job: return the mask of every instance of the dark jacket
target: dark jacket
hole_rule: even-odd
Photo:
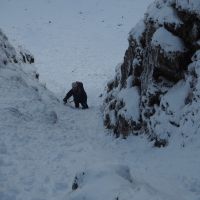
[[[63,100],[66,104],[67,102],[67,101],[72,95],[75,103],[87,103],[87,95],[83,87],[83,84],[81,82],[77,82],[78,84],[79,85],[75,88],[73,88],[68,92]]]

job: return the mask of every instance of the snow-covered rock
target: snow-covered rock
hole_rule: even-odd
[[[164,5],[163,2],[164,1],[155,1],[155,2],[151,4],[148,8],[148,10],[146,14],[146,20],[151,21],[159,26],[160,25],[168,24],[172,24],[176,27],[180,27],[183,23],[179,16],[178,15],[176,11],[171,5],[170,1],[165,1]]]
[[[69,192],[68,199],[71,200],[90,200],[97,199],[95,200],[110,199],[116,200],[125,199],[150,199],[148,200],[159,199],[168,200],[172,198],[168,197],[164,192],[158,191],[155,187],[151,186],[145,181],[138,180],[135,176],[133,176],[129,167],[125,165],[117,165],[113,164],[111,165],[104,165],[94,166],[91,168],[81,172],[77,173],[74,179],[72,186],[72,191]]]
[[[32,54],[27,50],[26,50],[20,46],[18,49],[18,51],[16,51],[14,47],[9,43],[8,39],[4,33],[3,33],[1,29],[0,30],[0,66],[5,65],[9,63],[34,63],[34,58]]]
[[[200,1],[198,0],[176,0],[176,4],[175,5],[178,10],[181,10],[185,12],[189,12],[188,11],[193,14],[197,15],[198,19],[200,16]]]
[[[174,52],[184,52],[186,50],[183,42],[179,37],[175,36],[170,32],[168,31],[163,27],[160,28],[159,27],[153,35],[152,38],[151,45],[156,47],[159,46],[163,51],[168,53],[169,52],[173,53]]]
[[[38,81],[38,74],[35,69],[33,65],[29,64],[34,62],[34,58],[31,53],[21,47],[17,50],[10,44],[7,38],[4,33],[0,29],[0,69],[1,73],[0,80],[0,91],[1,95],[0,100],[1,105],[0,110],[1,113],[0,118],[0,123],[1,129],[7,130],[8,127],[12,124],[21,124],[35,121],[49,123],[56,123],[57,118],[56,113],[52,110],[53,106],[51,105],[56,104],[57,100],[52,93],[51,93],[42,85]]]
[[[1,30],[0,31],[0,66],[5,65],[9,62],[10,63],[15,63],[17,62],[16,57],[16,52],[14,48],[12,47],[8,41],[8,38],[3,34]]]
[[[165,0],[156,0],[148,9],[143,20],[138,23],[130,32],[129,37],[129,46],[124,57],[124,62],[117,67],[115,78],[108,83],[104,103],[104,123],[107,128],[111,128],[118,137],[121,134],[125,136],[130,133],[137,134],[146,133],[151,140],[155,140],[155,146],[165,146],[173,135],[180,134],[192,138],[199,130],[198,122],[200,117],[198,104],[200,88],[199,82],[200,52],[199,54],[200,26],[199,12],[200,6],[199,1]]]

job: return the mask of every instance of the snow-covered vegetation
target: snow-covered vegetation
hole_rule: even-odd
[[[0,31],[0,173],[0,200],[100,200],[104,199],[113,200],[128,200],[132,199],[143,200],[196,200],[200,198],[199,156],[200,150],[198,117],[199,79],[199,66],[200,52],[195,49],[183,79],[175,83],[169,82],[171,87],[164,87],[167,91],[159,103],[166,107],[166,112],[156,112],[154,121],[160,120],[160,124],[156,125],[157,133],[164,129],[169,130],[169,124],[164,121],[170,117],[165,115],[173,110],[171,131],[183,129],[181,135],[178,131],[173,133],[168,146],[164,148],[154,148],[154,142],[149,142],[143,134],[138,136],[130,135],[125,141],[121,138],[116,139],[108,130],[104,128],[101,110],[102,100],[99,95],[103,89],[105,81],[112,76],[114,65],[120,60],[126,45],[126,35],[130,29],[143,14],[150,0],[83,0],[36,0],[32,1],[22,0],[2,0],[0,8],[0,21],[1,27],[6,34]],[[126,71],[120,71],[121,65],[117,65],[116,82],[109,82],[116,100],[120,115],[133,118],[140,131],[140,117],[141,111],[139,106],[141,101],[140,91],[137,87],[133,87],[133,82],[140,83],[133,75],[122,81],[121,76],[126,76]],[[187,53],[189,48],[180,37],[172,35],[171,31],[160,28],[155,34],[152,43],[156,48],[160,48],[173,58],[179,50],[181,55]],[[74,80],[83,81],[88,97],[89,110],[74,109],[72,104],[63,105],[62,99]],[[143,39],[143,34],[146,29],[145,21],[140,21],[130,34],[138,45]],[[133,59],[134,66],[140,66],[143,60],[141,56],[143,49],[139,45]],[[110,106],[109,115],[113,125],[117,122],[116,113],[109,101]],[[22,44],[32,51],[33,55],[22,47],[13,47]],[[122,130],[129,132],[129,126],[122,126]],[[173,42],[169,39],[178,42],[178,46],[172,48]],[[162,34],[168,35],[166,41],[160,38]],[[190,4],[190,10],[196,14],[194,7]],[[116,86],[120,82],[121,90]],[[127,56],[133,56],[127,51]],[[187,114],[187,119],[182,114]],[[199,39],[196,46],[200,44]],[[180,8],[185,7],[184,3]]]

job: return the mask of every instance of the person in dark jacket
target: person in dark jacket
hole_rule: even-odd
[[[83,84],[84,83],[80,82],[77,81],[72,83],[72,89],[68,92],[63,100],[64,104],[66,104],[68,99],[72,96],[73,96],[73,98],[75,105],[76,108],[79,108],[79,104],[81,104],[83,109],[87,109],[88,108],[87,101],[87,95],[84,89]]]

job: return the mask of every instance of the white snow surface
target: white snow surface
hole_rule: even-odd
[[[169,147],[159,149],[153,148],[145,136],[131,136],[126,140],[113,138],[103,127],[100,109],[101,100],[97,97],[103,89],[103,83],[112,76],[116,64],[123,56],[126,45],[126,37],[129,30],[143,14],[150,0],[83,0],[59,0],[55,1],[49,0],[1,0],[0,15],[0,25],[15,45],[22,44],[34,54],[36,59],[36,66],[41,76],[42,85],[35,79],[32,73],[35,69],[32,65],[9,64],[5,66],[0,62],[0,149],[0,200],[92,200],[109,199],[128,200],[132,199],[143,200],[200,200],[200,180],[199,171],[200,161],[199,157],[200,151],[199,134],[184,147],[179,145],[179,135]],[[74,80],[79,80],[83,81],[89,97],[89,110],[73,109],[71,105],[65,106],[59,102]],[[76,175],[79,186],[77,190],[72,191],[72,185]],[[8,53],[15,54],[13,49]],[[44,83],[53,93],[47,90]],[[187,127],[183,127],[186,132]]]
[[[120,100],[121,102],[122,100],[125,106],[117,113],[121,115],[126,119],[128,119],[138,121],[139,119],[139,100],[140,98],[138,90],[136,87],[130,87],[132,88],[124,89],[123,89],[119,92],[118,97]]]
[[[135,40],[139,43],[140,40],[143,33],[144,33],[145,29],[145,24],[143,19],[139,21],[134,27],[135,28],[132,28],[129,34],[135,39],[137,39]]]
[[[176,36],[175,36],[164,28],[165,27],[159,27],[161,28],[157,29],[152,38],[151,44],[155,46],[160,46],[162,50],[166,52],[166,53],[175,52],[184,52],[186,49],[183,43],[182,39]]]

